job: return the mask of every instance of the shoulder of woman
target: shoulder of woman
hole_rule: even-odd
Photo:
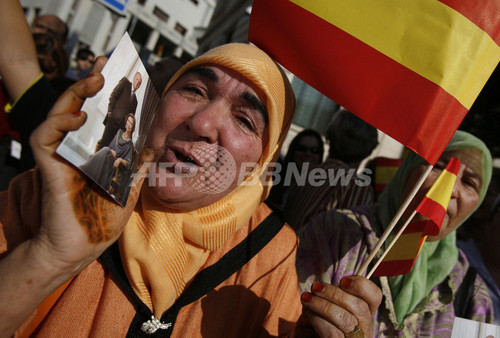
[[[449,275],[450,279],[450,286],[454,293],[461,287],[464,287],[464,283],[468,284],[472,287],[472,284],[479,285],[484,284],[484,282],[475,269],[471,266],[469,261],[465,253],[462,249],[458,248],[458,258],[456,263]]]
[[[358,207],[346,209],[332,209],[334,210],[324,212],[316,216],[312,219],[312,223],[315,223],[328,232],[335,231],[339,231],[351,233],[373,231],[375,223],[376,223],[373,208],[362,206],[363,207]]]
[[[284,225],[274,237],[272,240],[274,241],[273,244],[279,244],[279,246],[291,247],[296,247],[297,240],[297,236],[295,232],[285,221],[281,211],[275,211],[278,217],[274,218],[274,222],[282,222]],[[262,223],[268,219],[273,211],[269,206],[264,203],[261,203],[253,215],[251,219],[251,227],[253,231],[257,226],[263,225]]]
[[[321,213],[314,217],[302,228],[298,234],[300,241],[299,251],[308,251],[312,250],[317,251],[320,247],[324,250],[330,251],[334,248],[340,250],[350,249],[361,242],[365,242],[364,238],[369,234],[373,233],[368,210],[344,209],[335,209]]]

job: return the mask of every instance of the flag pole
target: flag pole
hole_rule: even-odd
[[[422,174],[417,182],[410,192],[396,214],[393,218],[370,254],[360,267],[355,273],[355,275],[362,275],[366,270],[368,266],[375,256],[378,251],[385,241],[401,217],[427,177],[430,173],[433,167],[430,163]]]
[[[417,212],[414,210],[408,219],[405,223],[398,231],[391,241],[388,246],[367,275],[366,276],[367,279],[369,279],[383,260],[392,247],[396,242],[408,225],[415,216]]]

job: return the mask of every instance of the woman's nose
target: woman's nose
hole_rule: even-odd
[[[463,188],[462,183],[462,177],[464,173],[465,169],[465,166],[463,165],[462,164],[457,174],[457,178],[453,188],[451,198],[458,198],[460,193],[460,190]]]
[[[454,185],[451,196],[451,198],[458,198],[459,194],[460,184],[461,184],[459,179],[457,177],[457,180]]]
[[[223,107],[214,103],[212,103],[198,110],[192,115],[188,118],[187,123],[188,128],[191,132],[193,137],[196,139],[203,139],[209,143],[214,143],[217,141],[220,128],[223,127]]]

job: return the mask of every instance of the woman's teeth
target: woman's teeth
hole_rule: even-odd
[[[193,158],[189,156],[187,156],[177,151],[175,151],[176,156],[179,160],[183,162],[192,164],[196,164]]]

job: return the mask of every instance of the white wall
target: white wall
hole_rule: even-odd
[[[136,0],[131,0],[124,15],[118,16],[101,4],[91,0],[50,0],[21,0],[21,5],[28,10],[26,15],[31,24],[36,8],[41,9],[41,14],[54,14],[65,20],[72,15],[69,25],[70,33],[79,37],[76,41],[70,41],[72,49],[76,49],[78,40],[88,45],[99,56],[110,52],[122,37],[133,16],[135,16],[150,26],[156,35],[161,34],[179,45],[180,51],[184,50],[195,56],[198,48],[196,36],[199,29],[208,26],[216,4],[215,0],[198,0],[198,6],[189,0],[148,0],[144,6],[138,4]],[[153,13],[155,5],[170,16],[169,20],[165,23],[158,19]],[[183,37],[174,29],[177,22],[187,29],[186,35]],[[74,3],[79,3],[73,14],[71,8]],[[112,31],[113,20],[117,21]],[[71,50],[69,54],[74,54],[76,50]],[[109,36],[109,41],[106,45]]]

